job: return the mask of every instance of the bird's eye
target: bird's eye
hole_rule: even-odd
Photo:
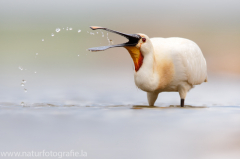
[[[142,41],[145,42],[146,42],[146,38],[142,38]]]

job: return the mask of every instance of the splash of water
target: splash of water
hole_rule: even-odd
[[[61,31],[61,29],[60,28],[56,28],[56,30],[55,30],[57,33]]]
[[[22,71],[23,69],[20,65],[18,68]]]
[[[108,36],[108,32],[107,35],[107,39],[110,46],[110,40]]]

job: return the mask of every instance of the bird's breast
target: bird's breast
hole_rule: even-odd
[[[135,72],[135,82],[138,87],[142,90],[148,92],[152,92],[171,91],[172,89],[171,84],[174,78],[175,72],[175,67],[173,61],[167,56],[158,55],[154,54],[153,56],[146,56],[145,55],[143,64],[141,68],[138,72]]]
[[[172,60],[168,58],[156,58],[156,62],[154,70],[155,70],[156,74],[158,74],[159,80],[157,89],[159,90],[163,90],[167,88],[171,83],[173,80],[175,73],[175,68],[174,64]]]

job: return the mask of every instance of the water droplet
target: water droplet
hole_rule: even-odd
[[[20,65],[18,68],[22,71],[23,69]]]
[[[22,80],[22,83],[26,83],[26,80]]]
[[[102,31],[102,37],[104,37],[104,33]]]
[[[55,30],[57,33],[60,32],[61,29],[60,28],[56,28],[56,30]]]
[[[78,33],[82,32],[80,31],[82,30],[78,30]]]
[[[69,30],[72,30],[72,28],[69,28]]]
[[[98,32],[97,33],[98,35]]]
[[[78,54],[78,56],[79,56],[79,55]]]
[[[86,32],[89,33],[89,31]]]
[[[64,28],[63,29],[64,31]]]
[[[27,89],[24,89],[25,94],[27,91]]]
[[[21,105],[24,106],[26,104],[23,102],[21,102]]]
[[[53,37],[54,35],[52,32],[51,36]]]
[[[35,54],[38,55],[38,53]]]
[[[36,71],[33,73],[38,73]]]
[[[107,35],[107,39],[110,46],[111,42],[111,41],[108,36],[108,32]]]
[[[24,86],[24,83],[21,83],[21,86]]]
[[[68,27],[67,26],[66,31],[68,31]]]

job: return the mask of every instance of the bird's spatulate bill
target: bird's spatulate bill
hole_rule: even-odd
[[[141,36],[140,36],[136,34],[127,34],[112,30],[107,28],[95,26],[90,26],[91,29],[94,30],[100,29],[108,31],[114,33],[118,34],[122,36],[123,36],[129,40],[127,43],[124,43],[115,45],[103,46],[91,48],[87,49],[90,51],[103,51],[110,48],[117,47],[132,46],[138,45],[137,44],[139,40],[140,38],[141,40]]]
[[[95,26],[91,26],[89,27],[93,30],[100,29],[105,29],[102,27]]]

